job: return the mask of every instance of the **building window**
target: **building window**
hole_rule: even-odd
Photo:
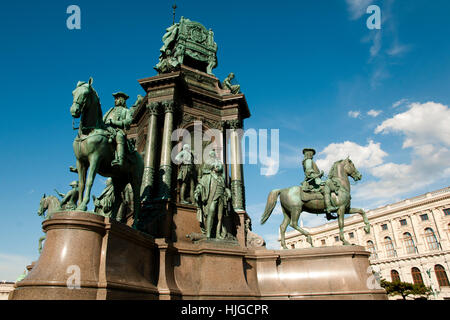
[[[321,242],[322,245],[326,245],[326,240],[324,239],[322,239]]]
[[[421,216],[420,214],[421,221],[428,221],[429,220],[428,215],[429,214],[422,214]]]
[[[426,228],[425,231],[425,235],[426,241],[428,245],[429,250],[437,250],[439,249],[439,245],[435,234],[432,228]]]
[[[414,284],[424,284],[423,279],[421,273],[419,269],[415,267],[414,266],[411,270],[411,272]]]
[[[349,237],[350,239],[354,238],[354,233],[352,232],[349,233]]]
[[[399,273],[395,270],[391,270],[391,281],[393,282],[397,281],[401,281],[400,278]]]
[[[450,286],[448,278],[444,268],[442,265],[435,265],[435,267],[434,268],[437,280],[440,287],[445,286]]]
[[[387,224],[383,224],[382,223],[381,228],[383,231],[388,230],[388,228]]]
[[[391,238],[390,237],[386,237],[384,238],[385,242],[385,246],[386,252],[387,257],[394,257],[396,255],[395,252],[394,246]]]
[[[409,232],[405,232],[407,233],[404,233],[404,241],[406,249],[406,251],[408,254],[412,254],[416,253],[416,249],[413,238]]]
[[[450,208],[445,209],[443,210],[445,215],[446,216],[450,216]]]
[[[401,227],[402,226],[406,226],[407,224],[407,220],[405,219],[401,219],[400,222]]]
[[[368,242],[367,240],[367,250],[371,253],[370,258],[377,259],[377,255],[376,250],[374,244],[370,239]]]
[[[335,236],[334,238],[336,243],[337,242],[339,241],[339,236]]]

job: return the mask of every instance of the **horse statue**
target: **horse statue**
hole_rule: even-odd
[[[58,198],[54,196],[48,196],[48,197],[44,194],[40,201],[40,203],[38,211],[38,216],[44,216],[44,220],[52,219],[51,218],[54,213],[60,209],[60,202]],[[42,243],[46,238],[46,234],[39,239],[39,244],[38,249],[39,255],[42,251]],[[44,213],[47,212],[46,214]]]
[[[281,244],[284,249],[288,249],[285,242],[285,233],[289,224],[303,235],[307,236],[307,242],[313,247],[311,235],[305,230],[298,226],[298,221],[302,212],[305,211],[316,214],[325,214],[325,202],[322,196],[318,192],[316,199],[309,200],[305,200],[305,195],[300,186],[294,186],[289,188],[272,190],[269,194],[265,209],[261,219],[261,224],[264,224],[269,218],[277,202],[278,197],[280,197],[281,207],[284,217],[282,224],[280,226]],[[351,244],[344,239],[344,215],[357,213],[362,216],[365,224],[365,233],[370,233],[370,225],[364,210],[357,208],[351,208],[350,203],[351,198],[350,193],[350,186],[349,175],[356,181],[361,180],[362,176],[356,168],[351,160],[347,158],[348,159],[336,161],[333,165],[331,169],[326,182],[334,193],[332,193],[331,200],[333,206],[338,207],[336,211],[338,216],[339,234],[339,238],[345,246]]]
[[[132,185],[134,204],[134,219],[133,228],[137,229],[140,212],[140,191],[144,166],[143,160],[141,156],[136,150],[128,151],[125,157],[123,165],[119,167],[111,166],[111,162],[115,159],[115,145],[107,126],[103,121],[102,112],[99,98],[92,85],[93,81],[91,77],[88,82],[78,82],[77,86],[73,92],[73,103],[70,109],[71,114],[73,118],[81,118],[78,130],[78,134],[73,143],[73,147],[76,158],[76,168],[79,178],[79,197],[77,210],[86,211],[90,198],[91,191],[94,180],[97,173],[103,176],[112,178],[116,200],[113,206],[113,212],[118,212],[121,202],[121,196],[120,195],[128,183]]]

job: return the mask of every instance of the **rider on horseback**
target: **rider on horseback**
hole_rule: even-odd
[[[337,219],[330,213],[337,210],[337,207],[332,206],[331,201],[331,190],[327,183],[321,179],[324,173],[324,172],[319,169],[313,158],[316,152],[314,149],[306,148],[303,150],[304,158],[302,164],[305,176],[305,180],[303,181],[301,186],[304,192],[320,192],[324,197],[326,208],[326,217],[328,220]]]
[[[112,166],[122,167],[125,154],[126,139],[126,135],[125,130],[129,129],[132,121],[132,115],[130,111],[126,105],[126,100],[130,97],[122,92],[113,93],[113,97],[115,98],[115,107],[111,108],[104,116],[103,120],[105,124],[114,130],[113,135],[116,141],[116,157],[111,163]]]

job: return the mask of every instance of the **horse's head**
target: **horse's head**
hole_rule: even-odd
[[[48,208],[48,202],[46,201],[47,199],[45,194],[44,194],[40,201],[39,209],[38,210],[38,214],[39,216],[43,216],[45,212]]]
[[[358,181],[362,179],[362,175],[356,168],[354,164],[350,158],[348,156],[344,161],[344,168],[347,174],[351,176],[354,180],[354,181]]]
[[[73,118],[79,118],[84,111],[87,104],[91,102],[91,97],[95,92],[92,86],[93,79],[91,77],[88,82],[88,83],[80,81],[77,83],[77,87],[75,89],[72,93],[73,95],[73,102],[70,111]]]

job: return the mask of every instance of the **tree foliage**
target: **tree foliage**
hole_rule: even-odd
[[[398,295],[402,296],[404,301],[409,296],[415,296],[428,297],[432,292],[431,287],[426,286],[423,284],[414,284],[400,281],[396,281],[390,282],[383,279],[381,281],[381,287],[383,287],[389,295],[394,296]]]

